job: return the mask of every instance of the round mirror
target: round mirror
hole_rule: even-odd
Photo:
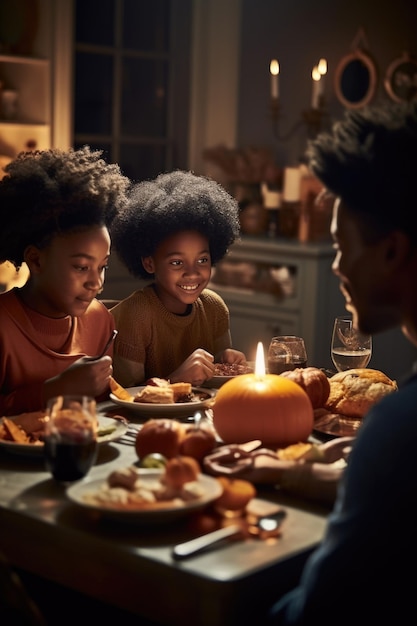
[[[417,99],[417,61],[411,58],[408,54],[404,53],[402,57],[393,61],[387,69],[384,84],[386,90],[389,96],[396,102],[407,102]]]
[[[342,58],[336,69],[335,76],[335,92],[340,102],[347,108],[354,109],[363,107],[371,101],[375,94],[377,79],[377,72],[375,64],[369,55],[360,50],[356,50]]]

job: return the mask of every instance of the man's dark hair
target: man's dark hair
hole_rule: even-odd
[[[392,103],[366,107],[362,110],[346,112],[344,120],[336,123],[330,133],[323,133],[310,143],[307,154],[310,169],[329,191],[341,198],[349,209],[361,215],[365,222],[373,223],[380,233],[397,228],[408,233],[411,238],[417,241],[416,215],[417,145],[417,103],[396,104]]]

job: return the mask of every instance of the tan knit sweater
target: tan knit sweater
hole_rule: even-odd
[[[156,376],[166,378],[197,348],[202,348],[213,354],[218,350],[218,340],[229,331],[229,311],[221,297],[210,289],[205,289],[194,303],[190,314],[185,316],[176,315],[167,310],[156,294],[153,286],[149,285],[133,293],[111,310],[119,333],[114,346],[114,378],[125,387],[142,384],[142,380],[133,381],[127,379],[122,359],[145,365],[145,379]]]

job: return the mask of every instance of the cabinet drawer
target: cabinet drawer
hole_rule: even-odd
[[[256,350],[259,340],[263,343],[265,354],[268,348],[271,338],[276,335],[286,334],[293,335],[299,334],[299,324],[297,316],[285,317],[280,316],[270,317],[263,317],[261,314],[253,315],[236,311],[230,309],[230,324],[232,337],[233,347],[244,352],[248,360],[254,361],[256,357]]]

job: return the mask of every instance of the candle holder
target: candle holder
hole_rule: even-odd
[[[280,104],[278,99],[272,99],[271,104],[271,113],[274,135],[279,141],[286,141],[290,139],[298,129],[305,126],[307,130],[307,135],[309,139],[313,139],[322,129],[324,119],[327,114],[325,108],[325,104],[323,96],[321,94],[318,99],[318,108],[311,108],[302,112],[301,117],[286,133],[281,134],[279,131],[279,125],[281,114]]]

